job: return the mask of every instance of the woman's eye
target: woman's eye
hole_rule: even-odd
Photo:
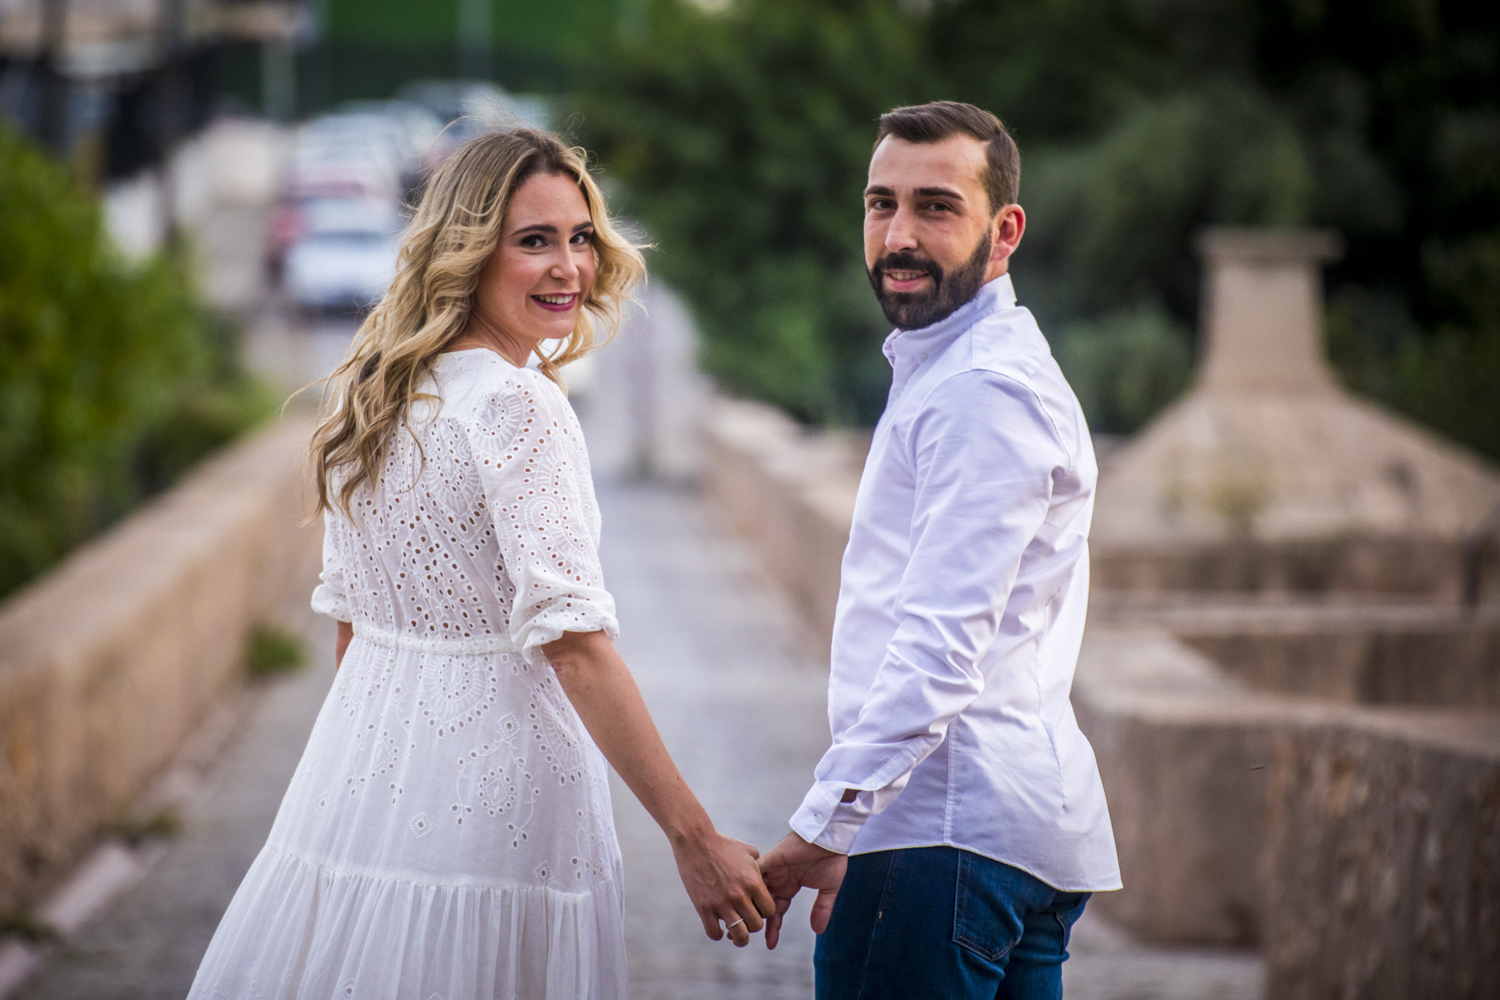
[[[532,234],[522,238],[520,245],[525,248],[534,249],[545,247],[545,240],[541,235]]]
[[[574,235],[571,242],[576,246],[590,245],[593,239],[593,232],[581,232]]]

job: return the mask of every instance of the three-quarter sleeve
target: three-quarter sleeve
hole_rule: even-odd
[[[338,531],[333,510],[324,512],[323,563],[319,585],[312,591],[311,606],[314,611],[342,622],[352,622],[353,618],[348,597],[346,571],[339,545]]]
[[[536,372],[521,370],[483,399],[468,424],[468,436],[506,572],[516,591],[509,626],[511,640],[529,664],[540,666],[546,663],[540,647],[570,632],[603,631],[613,639],[618,633],[613,599],[605,589],[598,551],[600,522],[585,445],[576,417],[559,389]]]

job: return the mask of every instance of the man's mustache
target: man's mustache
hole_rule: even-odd
[[[878,259],[871,269],[872,275],[878,279],[888,270],[900,270],[925,273],[933,277],[935,286],[941,284],[944,270],[932,259],[905,252],[889,253]]]

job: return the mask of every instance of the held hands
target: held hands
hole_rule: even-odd
[[[766,887],[756,862],[760,852],[753,846],[710,829],[705,835],[672,843],[673,850],[681,879],[710,939],[720,941],[727,932],[719,927],[722,920],[733,943],[739,948],[748,944],[751,934],[762,929],[765,918],[776,914],[776,905]]]
[[[836,896],[847,868],[847,857],[811,844],[794,832],[788,834],[760,860],[760,871],[775,903],[775,910],[766,923],[766,947],[773,950],[778,942],[781,924],[793,898],[802,887],[817,889],[818,896],[812,908],[810,922],[815,933],[822,934],[826,929]]]

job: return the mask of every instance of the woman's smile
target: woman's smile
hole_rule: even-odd
[[[555,293],[533,294],[530,298],[542,308],[554,312],[565,312],[573,308],[580,296],[575,291],[566,293]]]

